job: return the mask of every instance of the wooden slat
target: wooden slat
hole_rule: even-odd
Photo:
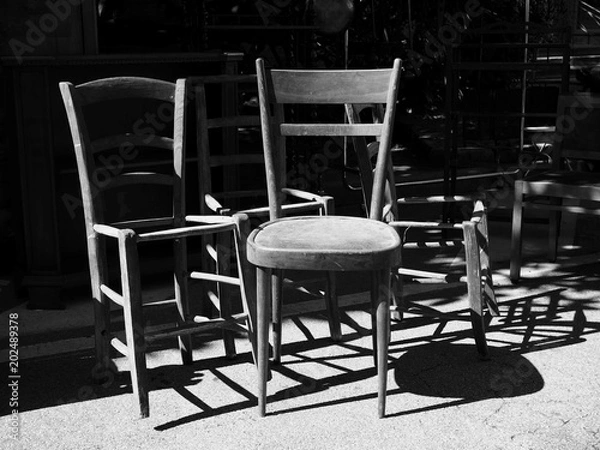
[[[117,100],[121,100],[135,98],[152,98],[172,103],[174,99],[173,88],[173,83],[160,80],[138,77],[114,77],[85,83],[77,86],[77,93],[82,105]]]
[[[114,348],[125,357],[129,357],[130,353],[128,348],[125,343],[123,343],[119,338],[113,337],[110,342],[112,347]]]
[[[529,209],[533,209],[551,211],[559,211],[571,213],[576,214],[584,214],[591,215],[600,216],[600,208],[596,209],[592,208],[588,208],[572,205],[574,206],[564,206],[543,204],[528,202],[526,206]]]
[[[525,195],[557,197],[576,199],[582,199],[600,202],[600,186],[596,185],[579,185],[579,186],[562,183],[559,180],[553,179],[546,181],[534,181],[530,182],[524,181],[523,186],[523,192]]]
[[[217,128],[238,127],[236,128],[245,127],[260,127],[260,120],[259,116],[255,115],[239,115],[237,116],[231,116],[215,118],[211,118],[207,120],[207,125],[209,129]]]
[[[403,248],[407,248],[411,249],[418,248],[441,248],[458,247],[462,247],[463,242],[460,238],[455,240],[449,240],[429,241],[425,241],[407,242],[403,243]]]
[[[226,223],[221,223],[217,224],[207,224],[199,226],[190,226],[179,228],[175,228],[167,230],[163,230],[139,234],[137,239],[141,242],[154,241],[168,239],[180,239],[180,238],[210,234],[217,232],[223,232],[232,230],[235,226],[234,224]]]
[[[236,286],[240,286],[240,279],[236,277],[226,276],[208,272],[193,271],[188,275],[192,279],[198,280],[211,281],[220,283],[224,283]]]
[[[100,286],[100,290],[112,301],[122,307],[124,306],[124,301],[123,296],[112,289],[108,286],[103,284]]]
[[[172,227],[174,223],[174,217],[163,217],[161,218],[155,218],[134,220],[115,222],[111,224],[114,227],[123,229],[128,228],[136,230],[147,228],[162,227]]]
[[[548,68],[550,66],[555,65],[556,67],[560,67],[564,64],[562,60],[557,60],[552,62],[545,61],[543,62],[539,61],[533,62],[458,62],[454,63],[451,69],[455,71],[462,70],[480,70],[484,68],[488,71],[523,71]]]
[[[441,222],[431,221],[393,221],[389,222],[389,226],[405,228],[407,227],[418,228],[430,228],[453,229],[461,229],[461,224]]]
[[[158,149],[171,150],[173,149],[173,139],[168,137],[153,135],[146,135],[131,133],[122,133],[124,134],[113,135],[94,140],[91,143],[93,153],[101,152],[112,149],[120,149],[124,148],[128,151],[133,147],[149,147]]]
[[[104,190],[115,189],[123,187],[144,184],[149,185],[172,186],[174,185],[174,176],[152,172],[129,172],[112,176],[108,181],[109,181],[104,188]]]
[[[363,77],[359,71],[349,70],[330,70],[326,71],[318,70],[303,70],[299,71],[271,70],[272,85],[274,89],[269,93],[277,103],[308,103],[312,104],[329,103],[386,103],[390,78],[390,70],[375,70],[370,71],[369,83],[359,82]],[[316,83],[323,87],[316,92],[313,87]]]
[[[282,209],[288,214],[296,214],[302,212],[314,212],[316,207],[320,204],[315,202],[306,203],[288,204],[282,206]],[[263,214],[268,211],[268,207],[260,207],[258,208],[252,208],[243,210],[243,213],[248,215],[259,214]]]
[[[383,124],[282,124],[280,128],[280,132],[282,136],[380,136]]]
[[[454,274],[450,275],[447,273],[436,272],[421,270],[404,268],[400,267],[396,272],[401,275],[411,276],[419,278],[425,278],[432,279],[431,283],[438,283],[451,279],[454,281],[456,277]],[[461,276],[455,281],[466,282],[466,276]],[[420,280],[419,282],[421,283],[424,281]]]
[[[475,200],[473,196],[464,196],[456,195],[454,196],[440,196],[418,197],[407,197],[401,198],[397,200],[398,204],[417,204],[440,203],[447,203],[470,202],[474,202]]]
[[[210,166],[213,167],[233,165],[244,164],[264,164],[264,156],[261,154],[240,154],[238,155],[219,155],[211,156],[210,161]]]

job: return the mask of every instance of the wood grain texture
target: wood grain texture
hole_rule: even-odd
[[[274,362],[279,362],[281,355],[281,286],[282,272],[287,269],[328,271],[328,287],[335,287],[335,280],[331,274],[337,271],[355,270],[370,272],[375,363],[377,367],[378,417],[384,417],[387,385],[387,367],[390,309],[390,275],[392,266],[400,264],[400,238],[392,228],[382,222],[384,201],[383,197],[391,148],[391,137],[399,85],[400,61],[396,59],[392,69],[372,70],[267,70],[262,59],[256,61],[261,124],[264,149],[270,217],[270,221],[260,226],[249,235],[247,241],[247,257],[249,262],[256,266],[257,294],[257,339],[259,372],[258,401],[260,416],[266,415],[268,367],[268,332],[270,319],[273,315],[274,341]],[[287,137],[342,136],[356,137],[375,136],[381,145],[371,191],[369,218],[330,216],[284,218],[283,201],[284,197],[286,155]],[[353,103],[385,104],[383,121],[377,124],[343,123],[343,113],[337,123],[327,122],[322,114],[312,123],[302,123],[287,115],[285,105],[344,105]],[[330,317],[331,334],[334,339],[340,334],[335,297],[330,297],[326,304]]]

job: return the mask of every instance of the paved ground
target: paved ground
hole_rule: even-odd
[[[561,251],[561,258],[555,265],[543,262],[544,237],[536,227],[530,227],[523,281],[516,287],[507,281],[508,222],[500,221],[491,223],[495,285],[503,316],[490,321],[488,334],[492,360],[479,361],[469,330],[463,286],[409,284],[406,292],[420,306],[393,327],[390,360],[387,418],[376,419],[376,381],[371,351],[370,322],[364,292],[348,292],[341,300],[345,311],[343,343],[334,344],[329,340],[322,302],[305,297],[298,316],[298,304],[288,305],[284,333],[284,359],[269,385],[268,417],[259,419],[255,406],[256,378],[245,339],[239,338],[237,360],[222,359],[222,344],[217,340],[197,339],[194,366],[182,367],[170,341],[152,351],[147,358],[151,371],[151,417],[136,420],[126,371],[110,378],[103,386],[90,382],[94,370],[91,308],[84,295],[74,295],[66,311],[30,311],[21,306],[1,314],[0,320],[7,325],[11,314],[19,314],[19,368],[18,390],[9,389],[9,377],[2,382],[0,449],[259,449],[400,449],[600,449],[600,274],[599,253],[583,246]],[[7,375],[7,328],[2,326],[2,361]],[[19,415],[11,418],[8,399],[17,394]],[[452,267],[461,263],[460,253],[441,259]],[[435,312],[424,317],[423,311]]]

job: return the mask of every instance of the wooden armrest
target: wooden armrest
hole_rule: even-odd
[[[416,204],[439,203],[448,203],[471,202],[481,201],[485,199],[485,193],[480,194],[466,195],[442,196],[414,197],[410,197],[400,198],[397,201],[398,204]]]
[[[120,228],[114,226],[102,224],[97,224],[92,227],[96,232],[105,236],[116,238],[119,238],[125,231],[133,232],[133,230]]]
[[[328,199],[332,199],[332,196],[324,196],[301,190],[297,189],[289,188],[282,188],[282,192],[288,195],[298,198],[310,201],[318,201],[322,202]]]
[[[214,217],[226,219],[230,219],[232,220],[222,222],[210,223],[197,226],[189,226],[138,234],[138,241],[153,241],[167,239],[175,239],[196,236],[218,232],[233,230],[236,226],[235,222],[231,217],[225,216],[214,216]]]
[[[444,222],[428,221],[430,222],[422,221],[393,221],[387,223],[394,228],[425,228],[448,229],[460,229],[463,225],[460,223],[452,223]]]
[[[216,215],[189,215],[184,218],[188,222],[206,224],[228,224],[235,223],[235,221],[232,217],[228,216]]]
[[[205,194],[204,199],[206,206],[212,211],[218,214],[223,215],[227,215],[227,212],[231,210],[228,208],[224,208],[220,202],[213,196],[210,194]]]

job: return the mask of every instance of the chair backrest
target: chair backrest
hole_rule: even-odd
[[[196,119],[196,140],[198,163],[198,181],[200,209],[202,214],[213,212],[220,213],[222,209],[240,209],[257,206],[253,203],[258,197],[260,206],[265,205],[266,193],[263,179],[258,183],[253,183],[257,173],[264,171],[264,158],[260,141],[260,121],[256,99],[257,84],[256,75],[238,75],[224,74],[192,77],[188,77],[188,92],[194,92]]]
[[[185,216],[185,194],[184,190],[185,174],[185,113],[186,91],[185,80],[179,80],[175,83],[159,80],[135,77],[118,77],[97,80],[75,86],[67,81],[59,84],[67,114],[75,151],[88,237],[94,235],[93,224],[104,222],[114,222],[133,227],[167,225],[182,226]],[[161,200],[164,204],[161,210]]]
[[[566,160],[600,161],[600,94],[586,93],[577,93],[569,95],[560,96],[558,104],[556,127],[556,133],[553,140],[553,164],[555,168],[563,168]]]
[[[400,59],[395,60],[392,68],[382,69],[318,70],[300,70],[266,69],[263,59],[256,60],[259,92],[259,99],[271,220],[281,217],[283,196],[281,190],[285,182],[286,138],[291,136],[304,137],[326,136],[335,137],[373,137],[379,140],[379,147],[371,197],[369,217],[378,220],[382,219],[383,200],[392,136],[401,66]],[[382,123],[349,123],[345,121],[344,104],[383,104],[385,113]],[[300,115],[294,110],[294,105],[315,105],[317,121],[293,118]],[[339,106],[341,110],[337,116],[323,109],[327,105]]]

